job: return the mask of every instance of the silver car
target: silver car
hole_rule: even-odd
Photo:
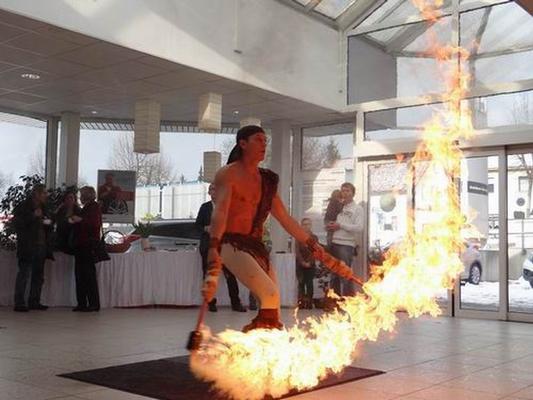
[[[180,249],[194,249],[198,247],[200,239],[201,233],[194,220],[188,219],[180,219],[178,220],[169,220],[151,221],[153,232],[149,237],[150,245],[156,250],[176,251]],[[143,251],[141,245],[141,240],[135,240],[127,252],[138,252]],[[136,234],[135,230],[129,234]]]
[[[475,242],[466,242],[465,245],[465,250],[461,254],[460,258],[465,268],[461,275],[461,282],[467,282],[475,285],[479,285],[482,275],[483,269],[481,259],[481,255],[479,249],[479,244]]]

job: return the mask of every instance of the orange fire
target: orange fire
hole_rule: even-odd
[[[458,275],[464,268],[459,255],[463,248],[462,229],[466,221],[460,209],[457,186],[453,180],[459,176],[462,156],[457,141],[470,135],[472,128],[469,115],[461,109],[461,100],[468,88],[468,76],[457,71],[458,58],[467,59],[468,53],[463,49],[435,44],[432,54],[446,69],[452,71],[447,80],[447,89],[443,99],[446,109],[443,114],[434,116],[424,129],[424,139],[411,161],[413,175],[408,180],[416,183],[416,169],[423,166],[425,191],[432,194],[431,221],[419,229],[414,229],[413,210],[409,214],[411,228],[403,241],[389,251],[384,263],[363,287],[364,292],[342,302],[339,310],[317,317],[309,317],[286,330],[254,330],[246,334],[229,329],[215,335],[205,332],[202,347],[191,355],[191,369],[199,378],[212,383],[215,388],[236,399],[260,399],[267,395],[279,397],[294,389],[299,390],[316,386],[326,376],[337,373],[354,361],[357,343],[364,340],[376,340],[382,331],[393,331],[397,320],[396,311],[405,310],[411,318],[427,313],[435,317],[441,312],[434,296],[445,288],[450,289]],[[442,3],[412,0],[422,14],[436,22],[436,8]]]

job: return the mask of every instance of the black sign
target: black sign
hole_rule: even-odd
[[[488,196],[488,185],[483,183],[471,181],[467,181],[467,192],[470,193],[478,194]]]

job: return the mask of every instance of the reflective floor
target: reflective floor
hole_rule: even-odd
[[[388,371],[383,375],[294,397],[296,399],[425,399],[429,400],[450,399],[486,400],[497,399],[533,399],[533,324],[447,318],[410,320],[400,313],[400,321],[396,334],[385,334],[378,343],[364,343],[359,348],[359,357],[353,365]],[[129,310],[112,309],[90,314],[73,313],[67,309],[52,309],[45,312],[13,313],[9,308],[0,308],[0,400],[83,399],[103,400],[112,399],[125,400],[146,398],[127,393],[56,377],[59,373],[76,371],[186,354],[183,347],[196,316],[196,310],[143,309]],[[213,330],[221,330],[226,326],[241,327],[253,314],[232,313],[229,309],[222,309],[217,313],[208,315],[208,323]],[[287,309],[284,313],[284,321],[291,321],[292,311]]]

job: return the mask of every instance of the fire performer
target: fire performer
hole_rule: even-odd
[[[242,128],[237,133],[236,144],[230,154],[227,165],[218,171],[215,180],[217,191],[217,200],[211,222],[211,234],[208,253],[208,270],[202,290],[204,300],[210,302],[216,293],[218,278],[224,264],[260,301],[260,309],[258,315],[247,325],[243,328],[243,333],[256,328],[280,329],[284,326],[280,320],[280,297],[275,270],[270,263],[268,252],[262,240],[264,222],[270,213],[277,219],[284,229],[298,241],[308,247],[314,258],[322,262],[333,272],[346,279],[363,284],[347,265],[329,255],[288,213],[277,192],[278,175],[269,170],[257,167],[265,157],[267,139],[262,127],[249,125]]]

